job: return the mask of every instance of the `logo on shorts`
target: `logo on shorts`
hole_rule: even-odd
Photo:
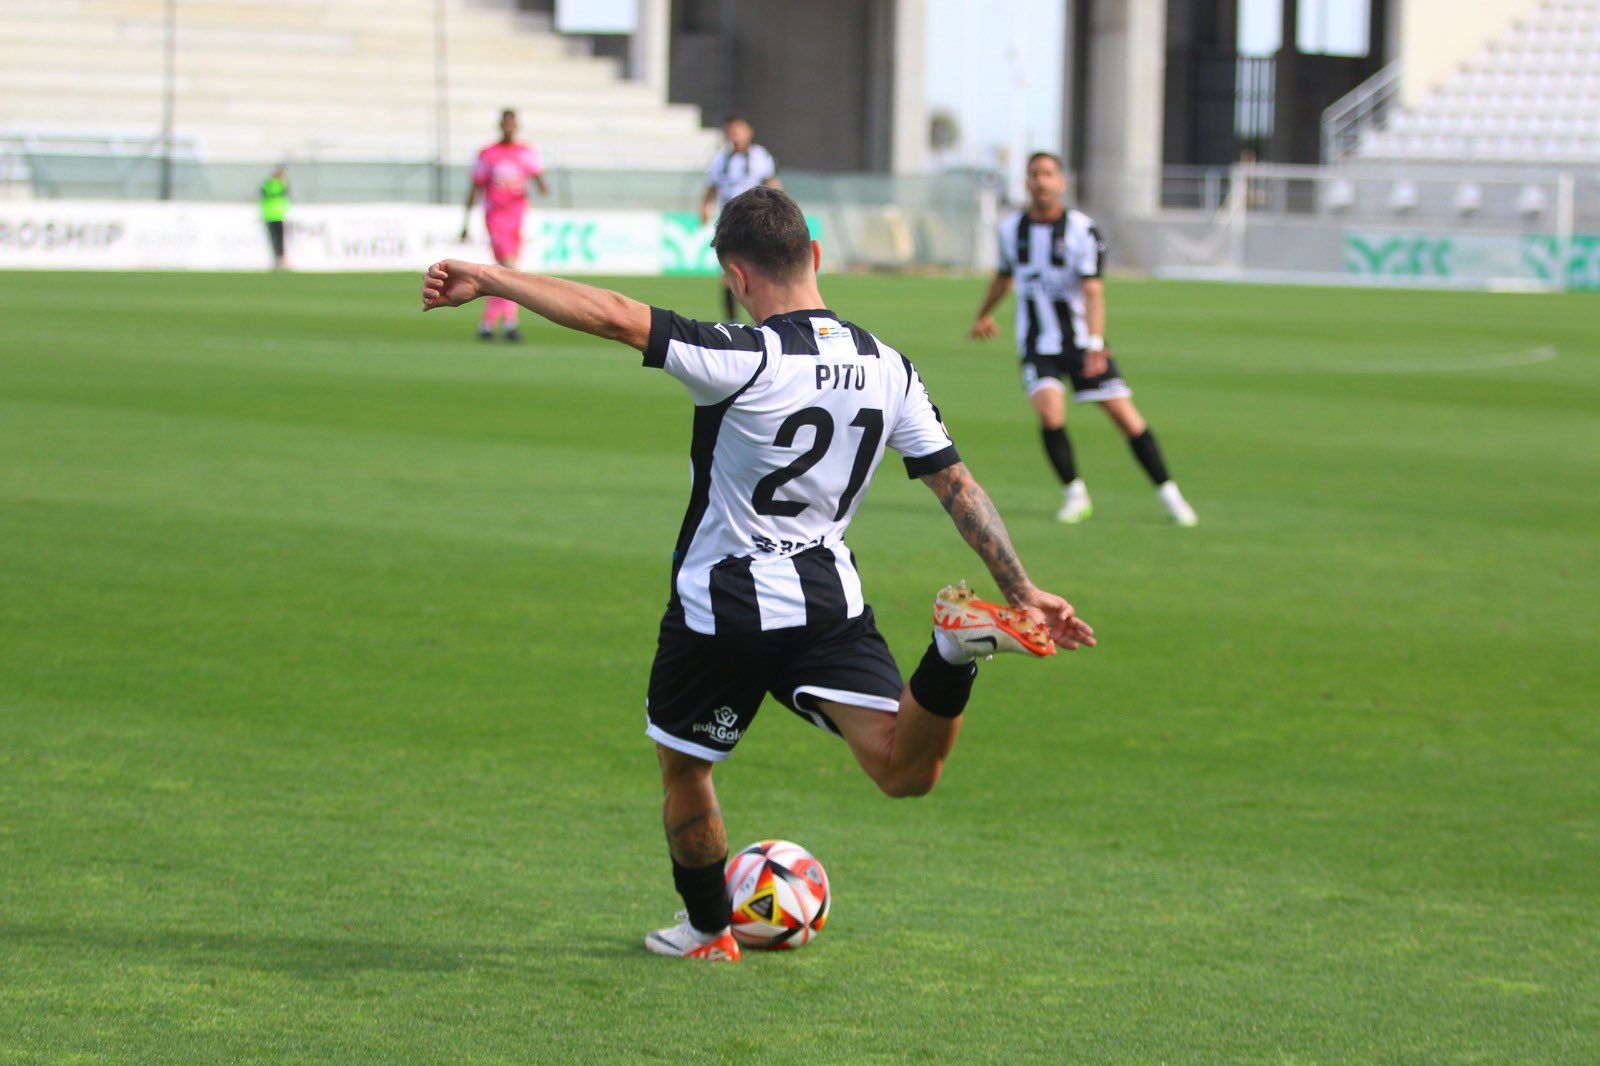
[[[736,743],[742,735],[742,730],[738,728],[738,715],[729,707],[724,706],[712,712],[713,722],[698,722],[693,727],[693,732],[703,732],[720,743],[731,745]]]

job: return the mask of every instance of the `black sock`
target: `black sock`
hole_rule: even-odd
[[[726,321],[736,321],[738,318],[738,308],[733,294],[730,288],[723,287],[723,295],[726,313]]]
[[[1069,484],[1078,478],[1072,446],[1064,427],[1052,429],[1042,429],[1041,433],[1047,456],[1063,484]]]
[[[940,654],[936,643],[931,644],[908,682],[912,696],[920,706],[939,717],[953,719],[961,714],[969,700],[977,671],[976,663],[956,664],[948,663]]]
[[[1130,440],[1130,444],[1136,458],[1154,484],[1159,486],[1171,480],[1159,448],[1151,431],[1147,428],[1143,434]]]
[[[691,925],[699,932],[716,934],[731,924],[731,908],[724,876],[726,856],[712,863],[701,867],[686,867],[673,860],[673,871],[675,887],[685,903]]]

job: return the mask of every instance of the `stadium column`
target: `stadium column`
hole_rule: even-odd
[[[1068,100],[1067,105],[1088,109],[1085,127],[1085,186],[1081,198],[1086,208],[1097,215],[1144,217],[1158,209],[1163,137],[1167,0],[1091,0],[1085,54],[1089,65],[1087,100]]]
[[[917,174],[927,170],[928,114],[925,83],[926,21],[926,0],[893,0],[891,105],[893,109],[891,120],[892,140],[890,168],[894,174]]]
[[[631,44],[632,77],[649,88],[653,97],[661,102],[667,100],[670,47],[670,0],[638,0],[637,21]]]

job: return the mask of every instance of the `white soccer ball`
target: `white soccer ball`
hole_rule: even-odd
[[[821,864],[804,848],[786,840],[764,840],[743,849],[730,860],[725,873],[733,913],[732,932],[742,945],[760,949],[783,950],[801,947],[821,931],[829,914],[831,900],[827,876]]]

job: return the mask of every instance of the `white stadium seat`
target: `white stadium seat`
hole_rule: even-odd
[[[1392,186],[1388,200],[1391,210],[1398,214],[1404,214],[1413,211],[1418,207],[1420,200],[1419,188],[1415,182],[1409,181],[1399,181]]]
[[[1517,210],[1519,214],[1528,219],[1536,218],[1544,214],[1548,206],[1548,196],[1545,189],[1539,185],[1529,184],[1523,187],[1519,193],[1517,201]]]
[[[1519,22],[1415,106],[1389,115],[1390,135],[1361,136],[1356,152],[1363,158],[1479,160],[1496,162],[1600,164],[1600,0],[1540,0],[1532,15]]]
[[[187,0],[179,5],[176,133],[214,161],[321,157],[418,160],[432,157],[435,119],[434,38],[435,0]],[[645,85],[622,78],[616,61],[583,53],[540,18],[520,11],[515,0],[442,0],[448,30],[449,158],[461,161],[493,137],[500,108],[520,110],[525,137],[540,144],[552,162],[597,166],[679,168],[701,166],[714,150],[718,133],[702,128],[699,109],[667,102]],[[0,130],[48,135],[155,133],[161,115],[164,0],[5,0],[5,34],[0,39]]]

